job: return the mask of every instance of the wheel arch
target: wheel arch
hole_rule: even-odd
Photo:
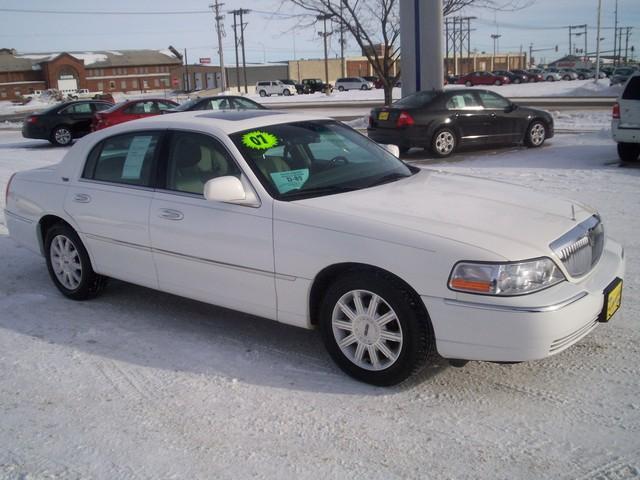
[[[336,279],[345,274],[360,271],[371,274],[379,274],[400,285],[409,292],[415,304],[415,306],[429,323],[429,328],[432,329],[429,315],[427,310],[419,295],[413,287],[396,274],[380,267],[368,264],[353,262],[345,262],[327,266],[316,275],[312,284],[309,295],[309,306],[310,324],[316,327],[319,323],[319,317],[320,309],[325,292]]]
[[[47,214],[41,217],[37,225],[37,231],[38,241],[40,248],[41,253],[45,256],[45,240],[47,232],[50,228],[57,224],[63,224],[67,226],[77,232],[77,229],[65,219],[59,216],[52,214]]]

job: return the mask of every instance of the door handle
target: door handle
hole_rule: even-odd
[[[181,212],[176,210],[170,209],[160,209],[159,212],[159,217],[164,219],[178,221],[178,220],[182,220],[184,218],[184,214]]]
[[[91,199],[90,195],[86,194],[75,194],[73,198],[74,201],[80,203],[88,203],[92,200]]]

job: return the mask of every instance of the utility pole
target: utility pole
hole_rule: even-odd
[[[597,83],[599,79],[600,69],[600,43],[601,21],[601,6],[602,0],[598,0],[597,21],[597,30],[596,53],[596,72],[595,76],[594,83]]]
[[[229,12],[232,13],[234,17],[234,24],[233,22],[234,35],[235,55],[236,61],[236,72],[237,88],[239,93],[241,92],[240,85],[240,79],[239,56],[238,50],[237,23],[236,19],[237,15],[237,11],[233,10],[235,11]]]
[[[618,31],[619,36],[618,41],[618,63],[621,63],[622,51],[622,36],[623,28],[619,28]]]
[[[316,18],[323,21],[323,32],[318,32],[319,35],[323,37],[324,45],[324,54],[325,76],[325,83],[329,85],[328,60],[328,52],[327,39],[333,32],[327,32],[327,20],[333,17],[329,14],[324,14],[322,15],[318,15]]]
[[[616,0],[615,3],[615,14],[614,35],[614,66],[618,64],[617,59],[617,50],[618,18],[618,0]]]
[[[630,31],[632,27],[626,27],[626,31],[625,50],[625,62],[628,62],[628,55],[629,41]]]
[[[569,32],[569,50],[568,55],[572,55],[573,51],[572,50],[572,26],[568,26]]]
[[[241,31],[242,60],[243,68],[243,72],[244,86],[245,94],[248,94],[247,76],[246,67],[245,52],[244,31],[247,25],[243,21],[243,14],[247,14],[251,11],[247,9],[240,9],[239,11]]]
[[[446,72],[445,72],[448,76],[449,70],[449,20],[445,19],[445,58]]]
[[[184,76],[185,80],[184,83],[185,91],[190,91],[190,84],[188,68],[188,67],[187,51],[185,47],[184,52]]]
[[[341,68],[341,76],[346,78],[346,62],[344,53],[345,49],[345,43],[346,41],[344,36],[345,30],[345,26],[342,22],[343,17],[343,9],[344,7],[343,2],[340,2],[340,21],[339,25],[340,31],[340,46]]]
[[[225,3],[219,3],[219,0],[215,0],[215,4],[208,6],[214,10],[218,43],[219,60],[221,76],[221,91],[224,92],[226,91],[226,74],[224,62],[224,55],[223,50],[222,39],[225,35],[224,29],[224,25],[221,23],[225,16],[220,14],[220,9]]]
[[[491,37],[493,40],[493,53],[492,70],[495,70],[496,46],[498,39],[502,36],[499,34],[492,34]]]
[[[453,53],[454,71],[454,75],[458,75],[458,70],[457,49],[457,17],[455,17],[451,20],[453,20]]]

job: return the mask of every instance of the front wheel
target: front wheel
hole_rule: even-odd
[[[453,131],[448,128],[444,128],[437,131],[432,139],[431,150],[437,156],[441,158],[447,157],[453,153],[456,147],[456,137]]]
[[[265,90],[260,90],[259,93],[260,97],[266,97],[267,95]]]
[[[366,85],[362,85],[361,88],[361,90],[368,90],[368,87]]]
[[[68,226],[59,223],[50,228],[46,233],[45,242],[46,262],[51,279],[58,289],[67,297],[74,300],[84,300],[96,296],[104,287],[106,283],[106,277],[96,274],[93,269],[87,252],[76,232]]]
[[[521,80],[517,78],[514,80],[514,84],[520,84],[521,82]]]
[[[499,86],[503,83],[499,80],[496,80],[494,83],[494,85]]]
[[[343,92],[345,90],[343,86],[339,86],[338,89],[338,91]]]
[[[282,94],[285,96],[290,96],[291,94],[291,92],[287,89],[285,90],[283,90]]]
[[[373,385],[388,386],[402,382],[423,365],[432,349],[433,339],[428,319],[411,293],[398,281],[379,272],[358,271],[348,274],[340,278],[328,289],[323,302],[320,316],[322,336],[328,352],[341,369],[354,378]]]
[[[617,143],[617,149],[619,157],[623,162],[629,162],[629,163],[638,161],[638,157],[640,156],[640,144],[626,143]]]
[[[473,86],[472,82],[470,81],[466,81],[465,84],[465,86],[469,87]]]
[[[555,78],[551,76],[548,76],[546,79],[546,81],[551,82],[555,81]]]
[[[525,139],[525,143],[528,147],[535,148],[542,146],[546,139],[546,131],[547,127],[543,122],[539,121],[534,121],[528,127]]]

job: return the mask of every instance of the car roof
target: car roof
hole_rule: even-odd
[[[124,123],[107,129],[114,133],[124,133],[135,130],[148,129],[189,129],[205,131],[214,131],[221,132],[227,135],[246,130],[263,128],[271,125],[304,121],[332,120],[328,117],[305,114],[291,113],[275,110],[219,110],[217,111],[193,111],[174,113],[167,115],[161,115]]]

